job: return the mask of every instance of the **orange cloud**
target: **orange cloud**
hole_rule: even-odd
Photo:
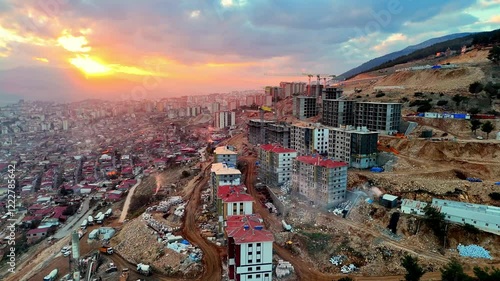
[[[74,36],[70,34],[68,30],[64,30],[63,35],[58,38],[57,40],[58,44],[64,48],[65,49],[71,52],[81,52],[85,53],[90,51],[92,49],[88,44],[88,40],[83,36]]]
[[[168,75],[160,71],[150,71],[134,66],[130,66],[119,64],[113,64],[107,63],[102,60],[101,59],[84,54],[69,59],[69,62],[80,70],[87,75],[92,76],[102,76],[116,74],[125,74],[137,76],[154,76],[165,77]]]

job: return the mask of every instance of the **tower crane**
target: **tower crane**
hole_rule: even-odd
[[[290,77],[307,76],[308,78],[308,90],[307,95],[311,97],[311,81],[312,77],[316,76],[317,78],[317,83],[318,87],[316,91],[315,95],[319,95],[318,92],[319,91],[320,79],[323,78],[325,87],[326,87],[326,78],[330,78],[330,79],[335,77],[337,76],[332,74],[328,74],[300,73],[266,73],[263,75],[270,76],[285,76]]]

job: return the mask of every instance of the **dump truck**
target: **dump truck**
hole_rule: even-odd
[[[94,223],[94,219],[90,214],[87,219],[88,223],[88,225],[93,225]]]
[[[100,216],[96,217],[96,223],[101,224],[104,222],[105,216],[104,214],[100,213]]]
[[[104,247],[100,247],[99,250],[99,252],[104,253],[109,255],[113,254],[114,251],[112,247],[102,246]]]
[[[88,221],[85,219],[81,224],[81,228],[84,229],[87,227]]]
[[[139,263],[138,265],[137,263],[137,271],[142,274],[147,276],[150,275],[151,275],[151,270],[150,265],[146,265],[146,264]]]
[[[55,281],[57,277],[58,271],[58,269],[55,269],[51,271],[48,275],[43,278],[43,281]]]
[[[112,212],[112,210],[110,207],[105,213],[105,217],[107,217],[111,216]]]

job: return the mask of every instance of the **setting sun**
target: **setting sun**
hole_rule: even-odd
[[[70,63],[77,67],[79,69],[83,72],[88,75],[102,75],[111,74],[112,70],[112,68],[103,64],[92,58],[88,56],[78,56],[78,57],[70,59]]]

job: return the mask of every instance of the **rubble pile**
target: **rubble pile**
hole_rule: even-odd
[[[184,214],[185,203],[180,196],[172,196],[166,201],[162,201],[157,205],[149,207],[146,210],[142,215],[142,217],[146,222],[149,226],[156,230],[162,238],[165,234],[174,232],[179,230],[179,227],[172,227],[164,224],[154,219],[151,213],[155,211],[166,213],[169,211],[172,206],[179,205],[174,212],[175,215],[182,217]]]
[[[294,268],[291,264],[291,263],[286,261],[280,260],[278,260],[278,264],[276,267],[276,274],[278,278],[286,277],[287,276],[294,272]]]
[[[185,258],[185,256],[172,251],[166,254],[162,249],[162,244],[158,243],[154,234],[148,226],[142,220],[138,219],[125,224],[118,236],[119,237],[113,238],[121,241],[113,248],[118,252],[127,260],[133,263],[143,263],[152,265],[153,267],[161,270],[169,266],[173,268],[177,267]]]
[[[330,260],[330,262],[334,265],[338,266],[343,264],[347,259],[347,257],[343,255],[336,255],[338,256],[333,256]]]

